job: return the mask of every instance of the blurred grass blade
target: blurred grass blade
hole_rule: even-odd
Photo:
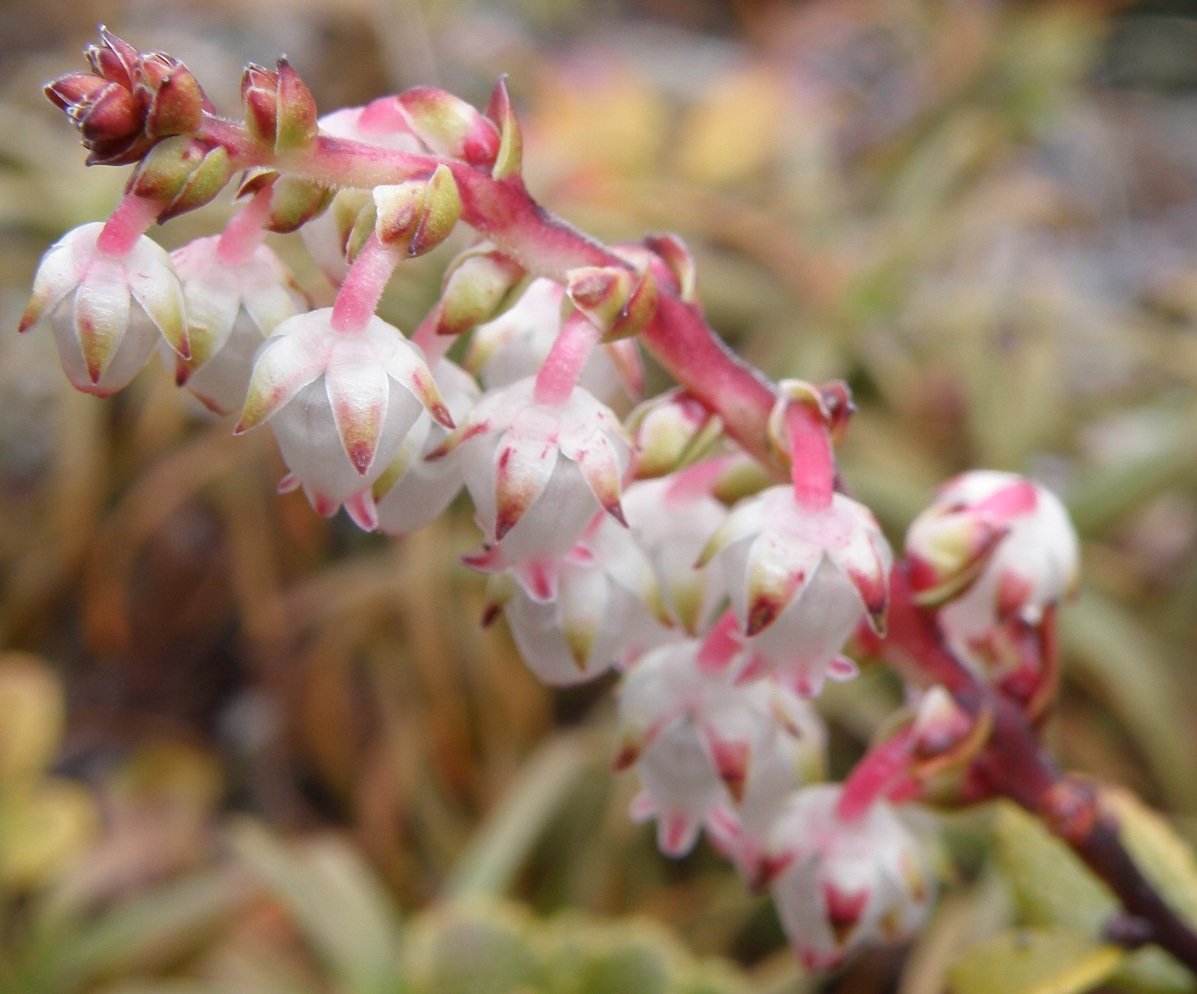
[[[231,844],[237,857],[289,914],[297,928],[347,992],[354,994],[381,994],[397,990],[397,968],[400,933],[399,917],[390,899],[371,872],[348,846],[330,836],[289,847],[252,822],[241,822],[231,832]]]
[[[1126,514],[1140,507],[1144,502],[1170,488],[1183,485],[1190,479],[1197,464],[1197,442],[1191,429],[1195,413],[1190,405],[1165,409],[1153,423],[1156,444],[1152,450],[1138,458],[1119,460],[1094,472],[1077,486],[1068,503],[1069,513],[1081,535],[1096,534],[1108,528]]]
[[[45,939],[41,954],[48,965],[48,990],[65,992],[79,987],[98,977],[169,961],[202,942],[210,933],[227,922],[231,914],[250,897],[251,889],[242,874],[229,870],[208,870],[169,884],[109,910],[92,923],[76,930],[57,930]]]
[[[477,896],[500,896],[507,891],[523,862],[565,800],[583,772],[595,764],[596,742],[592,734],[557,735],[526,761],[520,773],[475,836],[446,885],[446,893],[454,897]]]
[[[1193,775],[1194,756],[1197,750],[1194,740],[1192,715],[1184,707],[1186,697],[1165,657],[1158,649],[1151,635],[1120,604],[1092,590],[1086,590],[1060,613],[1061,639],[1070,665],[1069,674],[1098,697],[1116,716],[1143,755],[1172,806],[1180,810],[1197,813],[1197,779]]]

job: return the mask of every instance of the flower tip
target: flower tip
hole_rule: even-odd
[[[19,334],[23,334],[32,328],[39,321],[41,314],[41,306],[35,301],[31,301],[23,313],[17,328]]]
[[[780,612],[780,604],[775,598],[761,595],[753,602],[749,610],[745,631],[745,635],[750,638],[756,636],[773,622]]]
[[[348,515],[355,524],[365,532],[375,532],[378,528],[379,522],[376,507],[372,498],[372,490],[368,487],[344,501],[344,506]]]
[[[364,440],[354,442],[348,453],[350,460],[358,474],[364,476],[369,470],[375,456],[375,446]]]
[[[448,408],[443,401],[437,401],[428,409],[430,416],[440,425],[450,431],[456,430],[456,425]]]
[[[498,618],[502,612],[502,604],[497,600],[491,600],[484,605],[482,615],[479,623],[481,628],[489,628]]]
[[[641,737],[630,732],[622,739],[616,752],[612,759],[612,768],[614,772],[623,772],[630,768],[639,759],[644,747],[644,742]]]
[[[618,522],[625,528],[630,527],[623,510],[621,503],[618,498],[605,506],[605,510]]]
[[[501,541],[511,530],[518,522],[520,515],[518,509],[510,509],[505,512],[501,512],[496,516],[495,535],[496,542]]]

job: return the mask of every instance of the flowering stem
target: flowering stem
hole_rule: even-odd
[[[134,194],[127,194],[107,220],[97,240],[97,250],[113,258],[122,258],[130,254],[141,237],[157,219],[163,208],[162,204]]]
[[[386,285],[402,257],[401,250],[383,243],[372,233],[361,249],[349,270],[334,302],[331,325],[334,330],[346,334],[354,334],[364,329],[374,314]]]
[[[248,136],[243,124],[207,114],[196,136],[225,148],[235,169],[266,165],[328,186],[356,186],[364,188],[430,176],[442,162],[450,168],[462,199],[462,221],[478,230],[531,274],[564,282],[567,270],[583,266],[626,267],[627,263],[601,244],[540,207],[519,180],[499,180],[460,161],[392,150],[367,143],[322,135],[306,147],[278,157]],[[768,380],[734,354],[706,323],[698,308],[667,292],[659,296],[655,317],[639,338],[668,372],[721,418],[728,435],[779,477],[785,471],[768,441],[767,420],[777,396]]]
[[[824,511],[830,506],[834,490],[835,468],[829,431],[820,411],[810,402],[791,402],[785,410],[791,457],[791,478],[796,501],[802,508],[812,511]]]
[[[580,311],[576,310],[564,321],[549,353],[537,374],[532,395],[537,404],[552,407],[564,405],[577,384],[584,366],[599,338],[599,329]]]
[[[945,645],[932,612],[913,603],[904,565],[900,564],[892,572],[888,635],[880,644],[881,653],[904,676],[920,685],[942,682],[962,709],[975,716],[988,709],[993,716],[991,736],[969,768],[970,801],[1002,796],[1015,802],[1043,821],[1051,831],[1067,843],[1096,875],[1106,882],[1139,925],[1143,936],[1166,950],[1197,973],[1197,934],[1163,899],[1139,869],[1121,841],[1115,816],[1100,810],[1095,790],[1065,775],[1045,753],[1031,717],[1020,704],[973,674]]]
[[[248,262],[263,242],[266,234],[265,224],[269,216],[272,188],[269,184],[261,189],[245,202],[226,226],[217,245],[217,258],[227,266],[236,266]]]

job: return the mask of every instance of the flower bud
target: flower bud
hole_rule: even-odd
[[[285,57],[278,60],[276,71],[254,64],[247,66],[243,73],[241,92],[247,126],[254,138],[272,148],[276,153],[303,147],[312,141],[318,132],[316,103],[314,97]]]
[[[237,193],[238,198],[256,193],[267,186],[271,186],[270,209],[265,225],[267,230],[281,234],[291,233],[322,213],[332,201],[335,191],[317,184],[289,176],[282,176],[271,170],[262,169],[253,173],[242,184]]]
[[[228,153],[222,146],[212,146],[198,139],[177,135],[158,142],[144,158],[130,180],[126,191],[167,206],[158,216],[159,221],[164,221],[204,205],[214,199],[227,184],[232,174]]]
[[[706,406],[682,388],[675,388],[645,402],[634,410],[627,421],[638,452],[636,475],[641,479],[665,476],[701,458],[722,434],[722,421]]]
[[[461,216],[462,204],[456,182],[448,167],[441,163],[427,181],[415,180],[393,185],[375,187],[373,196],[376,213],[374,232],[382,244],[404,250],[410,258],[421,255],[436,247],[451,234]]]
[[[138,80],[133,91],[134,97],[143,108],[145,134],[152,140],[168,136],[193,134],[200,125],[205,104],[205,95],[197,80],[179,60],[161,53],[142,55],[139,65]]]
[[[443,282],[437,329],[437,334],[456,335],[465,332],[494,317],[507,295],[525,273],[514,260],[497,250],[481,246],[469,249],[454,260],[447,269]]]
[[[673,274],[678,284],[678,295],[684,302],[693,303],[696,299],[696,263],[688,248],[677,235],[670,233],[650,236],[644,239],[644,245],[653,253],[662,260]]]
[[[70,74],[48,84],[45,89],[48,98],[67,113],[89,151],[88,164],[122,165],[138,161],[156,141],[166,136],[193,134],[210,106],[200,85],[181,62],[162,53],[141,53],[102,27],[100,44],[89,46],[84,53],[95,75]]]
[[[657,300],[656,286],[650,270],[646,269],[640,274],[619,266],[604,267],[579,267],[566,273],[566,291],[571,301],[602,333],[604,341],[633,336],[644,330],[655,315]]]
[[[911,583],[921,603],[935,605],[953,601],[940,615],[949,632],[962,640],[980,637],[993,625],[1015,616],[1034,626],[1047,608],[1067,595],[1075,584],[1078,565],[1078,540],[1062,502],[1045,488],[1015,474],[992,471],[975,471],[958,476],[940,490],[934,503],[913,522],[905,538]]]
[[[134,47],[109,31],[106,27],[100,26],[100,45],[90,44],[85,48],[84,54],[96,75],[115,83],[131,91],[136,82],[139,54]]]
[[[463,159],[468,164],[490,166],[494,164],[500,147],[500,135],[494,123],[463,100],[441,89],[422,85],[407,91],[395,98],[397,107],[411,130],[434,155]]]

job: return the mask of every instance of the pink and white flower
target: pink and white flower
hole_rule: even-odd
[[[288,269],[271,249],[260,245],[247,260],[230,265],[222,260],[219,249],[220,236],[197,239],[170,254],[184,292],[188,334],[191,346],[191,358],[176,360],[177,380],[212,410],[223,415],[240,409],[244,402],[255,355],[277,324],[307,308],[307,301]]]
[[[709,627],[724,598],[722,578],[714,564],[698,567],[694,566],[707,542],[727,518],[727,510],[690,472],[657,479],[634,482],[625,489],[621,503],[633,534],[653,564],[660,585],[664,606],[670,617],[691,635],[698,635]]]
[[[931,897],[928,875],[918,841],[888,803],[877,802],[858,818],[846,821],[839,812],[840,785],[820,785],[802,789],[794,794],[772,828],[764,859],[771,880],[770,889],[791,946],[808,969],[823,970],[837,965],[849,951],[874,938],[894,942],[910,936],[923,920]]]
[[[527,379],[485,396],[461,425],[430,457],[445,456],[460,448],[466,486],[474,502],[477,519],[485,534],[483,550],[465,559],[468,564],[486,573],[510,570],[530,597],[543,602],[554,598],[560,557],[573,547],[599,511],[605,510],[622,522],[621,480],[629,459],[629,442],[617,417],[585,390],[575,387],[563,403],[541,404],[534,398],[535,381]]]
[[[463,474],[460,460],[451,454],[433,461],[426,457],[443,443],[448,431],[423,410],[403,442],[397,454],[376,481],[373,490],[379,530],[398,537],[414,532],[440,515],[463,487]],[[452,418],[456,421],[464,419],[479,397],[479,388],[471,376],[450,360],[442,359],[432,368],[432,374]]]
[[[933,504],[913,521],[906,538],[907,557],[911,565],[911,583],[921,603],[946,605],[940,612],[941,624],[952,639],[961,645],[983,637],[995,626],[1015,617],[1028,625],[1037,625],[1048,608],[1061,600],[1076,586],[1080,543],[1061,500],[1044,487],[1016,474],[993,471],[974,471],[960,475],[940,489]]]
[[[331,515],[344,503],[357,523],[368,530],[377,525],[371,487],[397,454],[407,435],[423,411],[449,429],[454,424],[420,351],[398,329],[373,316],[359,331],[345,332],[332,329],[332,310],[327,308],[296,315],[279,324],[257,358],[236,434],[269,421],[290,474],[283,486],[301,486],[318,514]]]
[[[63,368],[73,386],[86,393],[105,397],[128,385],[151,357],[161,339],[183,358],[190,354],[184,316],[183,292],[167,251],[145,236],[139,237],[129,252],[119,255],[108,254],[96,244],[106,225],[97,221],[71,230],[47,251],[35,276],[32,297],[19,325],[21,332],[48,318]]]
[[[659,848],[668,855],[679,856],[691,850],[704,823],[711,828],[717,842],[746,868],[756,864],[763,836],[779,806],[794,788],[821,769],[825,740],[821,724],[808,703],[772,679],[736,686],[729,671],[714,673],[701,661],[705,646],[694,639],[671,643],[649,652],[630,669],[620,689],[621,741],[615,764],[619,770],[635,764],[644,789],[633,803],[633,816],[638,820],[656,819]]]
[[[738,504],[708,545],[701,562],[717,554],[730,600],[745,637],[742,679],[763,671],[774,672],[805,697],[817,694],[826,678],[845,679],[855,675],[856,666],[839,653],[865,615],[876,630],[882,626],[888,599],[888,578],[893,556],[870,510],[840,493],[834,494],[828,507],[816,511],[798,504],[792,486],[776,486]]]
[[[676,637],[661,621],[660,594],[652,566],[630,532],[608,516],[599,516],[577,545],[562,557],[558,570],[556,598],[546,602],[536,600],[517,586],[501,606],[513,637],[527,666],[546,684],[561,686],[588,681],[616,666],[624,666],[650,648]]]
[[[539,278],[532,281],[513,305],[501,315],[477,327],[472,334],[465,362],[478,376],[487,389],[502,388],[536,374],[549,354],[562,323],[562,312],[565,305],[565,290],[562,285],[546,278]],[[643,368],[634,340],[624,339],[594,349],[582,368],[579,384],[606,403],[614,403],[621,393],[632,398],[639,396],[643,383]]]

